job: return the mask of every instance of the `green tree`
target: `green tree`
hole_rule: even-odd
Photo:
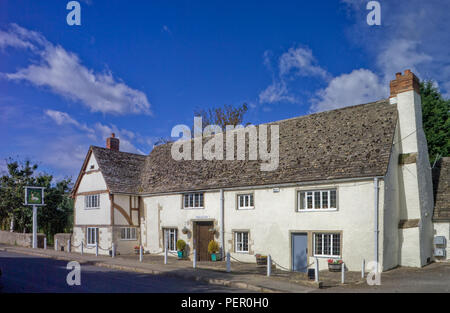
[[[40,173],[36,176],[37,165],[30,162],[31,161],[20,162],[9,159],[7,161],[7,174],[0,177],[0,225],[2,229],[9,229],[13,224],[13,230],[19,232],[30,232],[32,228],[32,207],[23,205],[24,201],[24,186],[36,186],[45,187],[44,196],[45,202],[45,206],[38,208],[38,231],[46,234],[51,243],[54,234],[60,232],[70,232],[72,227],[73,213],[73,201],[69,195],[71,187],[71,183],[70,179],[64,179],[54,183],[52,175]]]
[[[432,164],[437,157],[441,157],[450,156],[450,121],[449,117],[450,113],[450,99],[444,99],[438,89],[434,85],[432,81],[421,82],[420,88],[422,104],[423,124],[424,131],[427,139],[430,161]]]

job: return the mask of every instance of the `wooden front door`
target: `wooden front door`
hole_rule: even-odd
[[[195,242],[195,246],[197,253],[197,261],[206,261],[211,260],[210,256],[208,252],[208,245],[211,240],[214,240],[214,234],[209,231],[213,226],[213,222],[195,222],[195,233],[194,238]]]

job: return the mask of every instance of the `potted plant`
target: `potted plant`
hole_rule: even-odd
[[[256,257],[256,261],[257,265],[267,265],[267,257],[266,255],[256,254],[255,257]]]
[[[184,251],[186,247],[186,242],[184,240],[180,239],[178,239],[176,245],[177,247],[178,259],[183,259],[184,255]]]
[[[213,261],[217,261],[217,254],[219,251],[219,245],[215,240],[211,240],[208,245],[208,251],[211,255],[211,260]]]
[[[189,229],[185,226],[182,230],[183,235],[184,234],[187,234],[189,231]]]
[[[340,272],[342,269],[342,265],[343,261],[340,259],[328,259],[328,267],[330,272]]]
[[[134,246],[134,248],[135,254],[139,254],[140,252],[140,246]]]

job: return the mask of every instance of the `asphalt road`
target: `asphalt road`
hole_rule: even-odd
[[[53,259],[0,251],[0,268],[2,272],[0,279],[0,292],[7,293],[173,293],[180,292],[187,293],[242,292],[249,292],[244,290],[213,285],[170,277],[121,271],[88,265],[81,265],[81,286],[69,286],[66,282],[66,278],[70,270],[66,270],[67,262]]]

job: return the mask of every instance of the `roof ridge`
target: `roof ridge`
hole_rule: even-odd
[[[92,148],[94,148],[101,149],[107,151],[111,151],[120,153],[129,154],[142,157],[147,157],[148,155],[134,153],[123,151],[112,150],[107,148],[93,145],[89,146]]]

